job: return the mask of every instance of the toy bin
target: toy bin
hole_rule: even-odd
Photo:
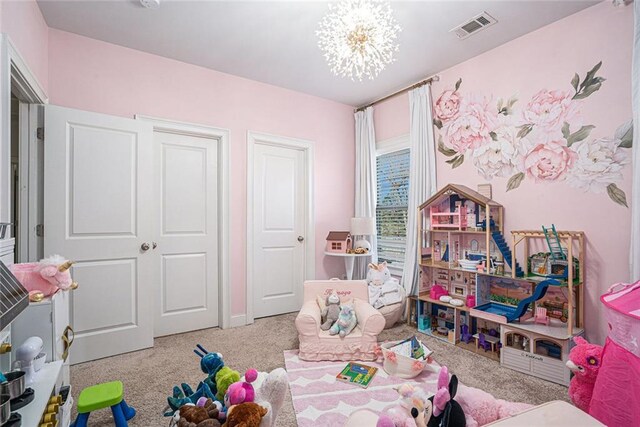
[[[393,376],[405,379],[413,378],[420,374],[428,365],[427,360],[415,359],[394,352],[388,349],[406,340],[399,340],[383,343],[381,344],[381,348],[384,359],[383,366],[386,373]],[[430,352],[426,346],[420,342],[427,354]]]
[[[620,283],[611,287],[608,292],[601,296],[601,301],[604,305],[609,328],[609,335],[606,340],[602,355],[601,366],[594,386],[593,395],[590,405],[589,414],[608,426],[637,426],[640,419],[640,356],[640,281],[633,284]]]

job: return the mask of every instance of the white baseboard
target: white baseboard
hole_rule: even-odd
[[[246,317],[245,313],[240,315],[231,315],[230,326],[232,328],[246,325]]]

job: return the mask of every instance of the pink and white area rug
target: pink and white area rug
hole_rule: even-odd
[[[439,366],[434,362],[430,365],[418,376],[412,379],[403,379],[389,376],[378,362],[361,362],[367,365],[374,366],[379,369],[369,386],[365,389],[356,385],[344,383],[336,379],[336,375],[345,367],[347,362],[307,362],[299,359],[297,350],[284,351],[285,363],[294,407],[299,427],[340,426],[344,424],[351,413],[359,409],[367,408],[377,413],[381,412],[387,406],[397,401],[399,396],[393,388],[405,383],[419,384],[426,392],[435,393],[437,384]]]

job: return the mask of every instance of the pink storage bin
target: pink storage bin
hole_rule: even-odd
[[[633,284],[617,284],[611,287],[608,292],[601,296],[601,301],[604,305],[610,331],[603,350],[601,365],[594,387],[594,391],[589,410],[589,414],[606,425],[620,427],[640,425],[640,281]]]

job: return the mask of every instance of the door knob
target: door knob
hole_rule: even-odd
[[[302,242],[304,241],[304,237],[302,236],[298,236],[297,240],[299,241],[297,242]]]
[[[149,244],[145,242],[146,243],[142,243],[141,248],[142,251],[146,251],[150,249],[150,245]]]

